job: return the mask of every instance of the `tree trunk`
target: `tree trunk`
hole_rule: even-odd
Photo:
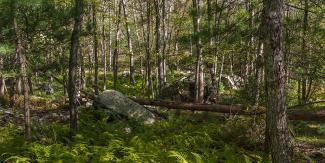
[[[255,108],[255,110],[251,108],[248,108],[244,105],[236,104],[238,105],[232,105],[210,104],[206,104],[188,103],[169,101],[158,100],[142,99],[135,99],[133,98],[132,100],[142,105],[163,107],[170,109],[182,110],[197,111],[215,112],[220,113],[225,113],[241,115],[256,115],[265,114],[266,110],[265,108],[261,107]],[[297,105],[297,106],[290,107],[292,108],[288,111],[288,119],[293,120],[314,121],[318,121],[320,122],[325,121],[325,108],[312,110],[308,109],[305,110],[301,108],[304,106]]]
[[[107,49],[106,36],[105,23],[105,19],[106,7],[102,7],[105,8],[102,10],[104,10],[102,14],[102,23],[101,21],[102,25],[102,38],[101,42],[102,48],[101,47],[102,52],[102,56],[103,58],[102,57],[104,67],[102,68],[104,68],[103,72],[104,70],[103,81],[103,90],[106,90],[107,76]],[[101,4],[104,5],[106,4]]]
[[[109,27],[108,32],[108,48],[109,58],[108,67],[108,71],[111,72],[112,68],[112,55],[113,57],[112,52],[112,33],[111,35],[112,27],[112,19],[109,19],[108,26],[109,26],[108,29]],[[111,17],[111,12],[109,9],[109,17]]]
[[[93,44],[94,52],[95,66],[94,81],[94,85],[95,95],[99,95],[98,77],[99,62],[98,59],[98,45],[97,24],[97,19],[96,14],[97,12],[95,4],[92,4],[92,24],[93,40],[94,46]]]
[[[212,49],[215,44],[212,27],[212,17],[213,19],[212,11],[212,7],[211,0],[207,0],[207,11],[208,25],[208,29],[209,39],[210,49],[211,47]],[[216,63],[214,60],[213,63],[209,63],[210,67],[209,66],[211,79],[212,89],[212,94],[215,94],[216,88]],[[212,52],[213,54],[211,55],[215,55],[216,58],[216,52],[214,49]]]
[[[142,41],[144,45],[145,43],[145,55],[140,57],[141,61],[141,65],[142,82],[142,93],[146,95],[146,89],[148,84],[147,79],[147,66],[145,66],[146,61],[147,57],[147,46],[149,45],[146,41],[146,35],[145,24],[144,15],[143,11],[144,11],[143,5],[141,0],[139,0],[140,6],[140,15],[142,31]],[[140,36],[138,35],[137,34],[138,40],[140,40]],[[147,34],[149,34],[148,32]]]
[[[168,30],[165,28],[167,28],[166,25],[166,16],[167,18],[166,9],[166,0],[162,0],[162,34],[163,32],[162,41],[163,45],[162,50],[162,55],[161,53],[162,59],[162,73],[161,78],[163,78],[163,84],[161,85],[165,86],[167,81],[166,74],[166,56],[167,40]],[[177,44],[177,41],[176,42]]]
[[[86,87],[86,82],[85,77],[86,77],[85,73],[85,69],[84,56],[83,50],[80,46],[79,48],[79,52],[80,64],[80,90],[84,90]]]
[[[94,73],[92,73],[93,69],[92,71],[93,67],[93,61],[92,57],[93,53],[93,50],[90,50],[89,45],[87,46],[88,60],[88,80],[90,80],[86,82],[88,83],[89,82],[92,87],[93,83],[93,78],[92,74]]]
[[[132,40],[130,26],[129,28],[128,15],[127,6],[126,2],[123,1],[125,0],[122,0],[123,4],[123,8],[124,16],[126,23],[125,21],[127,35],[127,39],[129,51],[129,70],[130,72],[129,77],[129,81],[131,85],[134,85],[135,83],[134,74],[135,70],[134,63],[134,56]]]
[[[306,35],[308,27],[308,17],[309,7],[308,0],[304,0],[304,11],[303,26],[302,43],[302,58],[301,60],[302,64],[300,64],[304,67],[302,67],[303,71],[301,85],[301,94],[302,92],[301,99],[301,103],[304,104],[308,102],[307,99],[307,77],[308,71],[307,66],[308,68],[307,53],[307,44]]]
[[[6,88],[5,78],[1,76],[0,77],[0,97],[3,97],[5,93],[5,86]]]
[[[22,93],[22,78],[19,76],[16,80],[16,86],[15,84],[16,89],[16,93],[19,95],[23,94]]]
[[[139,52],[140,62],[140,73],[142,78],[141,83],[141,90],[142,94],[145,94],[145,75],[143,67],[144,67],[143,64],[144,57],[143,56],[142,50],[140,48]],[[137,46],[140,47],[141,47],[141,44],[145,42],[144,40],[144,36],[142,40],[140,38],[140,34],[139,30],[140,30],[137,25],[137,18],[135,14],[133,14],[133,19],[135,26],[135,32],[137,40],[136,43],[137,41]],[[142,11],[141,12],[140,14],[141,20],[143,20],[143,15]],[[144,26],[142,21],[142,27],[144,30]],[[141,10],[142,10],[142,6],[140,3],[140,6]]]
[[[28,76],[28,80],[29,92],[30,95],[33,95],[33,84],[32,77],[30,76]]]
[[[118,61],[119,49],[120,33],[121,32],[120,27],[121,17],[121,13],[122,1],[124,0],[119,0],[118,9],[117,16],[116,14],[117,19],[116,24],[116,30],[115,47],[113,57],[113,65],[114,73],[113,71],[114,81],[114,86],[115,90],[117,88],[118,76]]]
[[[256,79],[255,84],[255,95],[254,104],[255,106],[259,106],[260,100],[260,93],[262,78],[263,61],[261,60],[263,59],[264,47],[263,40],[260,40],[259,46],[258,49],[256,61],[255,76]]]
[[[22,50],[23,50],[20,29],[19,29],[16,16],[17,16],[18,10],[15,5],[15,12],[13,20],[15,33],[16,39],[16,56],[18,57],[19,61],[18,63],[20,67],[20,70],[21,76],[18,78],[22,79],[22,83],[24,100],[24,109],[25,129],[25,135],[26,139],[30,140],[31,138],[31,124],[30,117],[29,98],[29,91],[27,73],[27,64],[26,57],[27,56],[23,55]]]
[[[262,22],[259,28],[259,32],[258,39],[259,43],[258,45],[256,58],[255,65],[256,65],[255,72],[255,95],[254,104],[255,106],[259,106],[260,102],[260,95],[261,85],[263,77],[263,63],[264,45],[264,40],[266,36],[265,33],[265,24],[266,23]]]
[[[63,75],[63,80],[64,86],[63,84],[64,95],[65,99],[69,96],[68,93],[68,74],[66,70],[64,70]]]
[[[158,76],[158,96],[160,95],[163,88],[164,82],[164,76],[163,57],[161,51],[161,41],[162,37],[161,36],[161,22],[160,9],[161,11],[160,4],[160,0],[155,0],[154,3],[156,18],[156,46],[155,50],[157,57]]]
[[[221,89],[220,91],[221,87],[220,89],[221,85],[222,77],[224,67],[224,63],[225,57],[223,53],[222,55],[221,59],[222,58],[221,62],[219,75],[217,85],[217,97],[219,97],[220,93]]]
[[[77,60],[80,35],[82,29],[83,11],[83,0],[75,0],[74,17],[74,26],[71,37],[71,46],[69,60],[69,76],[68,91],[69,99],[70,117],[70,121],[71,135],[73,135],[77,132],[78,128],[77,122],[77,118],[76,97],[76,82],[75,84],[76,78],[76,74]]]
[[[5,92],[5,79],[2,75],[1,73],[0,78],[0,97],[3,97]],[[3,64],[4,62],[2,57],[0,55],[0,71],[4,70],[3,69]]]
[[[146,77],[147,83],[148,95],[154,97],[153,86],[152,76],[151,57],[150,39],[151,25],[151,5],[150,1],[148,1],[146,2],[147,12],[147,29],[146,46],[146,69],[147,79]]]
[[[285,86],[286,82],[284,62],[284,56],[282,51],[283,45],[283,38],[282,34],[283,28],[282,24],[283,14],[283,0],[264,0],[263,2],[264,6],[263,11],[263,23],[265,24],[265,28],[264,28],[266,35],[264,42],[265,50],[265,70],[266,80],[267,114],[266,123],[268,131],[266,135],[268,135],[269,142],[272,159],[273,163],[288,163],[292,161],[292,154],[291,147],[290,138],[288,130],[287,117],[287,110],[285,102]]]
[[[194,36],[194,40],[196,47],[195,51],[196,55],[196,65],[195,84],[195,102],[199,103],[203,103],[204,97],[203,99],[204,93],[204,85],[203,58],[201,47],[200,28],[200,0],[192,0],[193,2],[193,16]]]

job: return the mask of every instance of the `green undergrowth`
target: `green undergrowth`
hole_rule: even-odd
[[[296,140],[301,142],[305,142],[317,148],[317,147],[322,148],[320,147],[325,147],[325,123],[311,122],[295,121],[290,123],[292,124],[291,125],[294,129],[293,135],[296,139]]]
[[[222,162],[268,162],[257,143],[253,141],[246,126],[252,121],[246,119],[226,120],[223,118],[212,118],[205,115],[197,115],[185,114],[179,117],[173,114],[169,116],[168,120],[162,120],[153,125],[149,126],[144,125],[128,120],[117,120],[107,115],[100,111],[95,111],[91,108],[83,108],[80,112],[79,131],[71,140],[69,137],[69,126],[65,124],[53,123],[34,124],[33,133],[33,140],[28,144],[23,137],[23,129],[12,124],[0,128],[0,162],[128,162],[164,162],[168,163],[177,162],[185,163],[188,162],[201,163],[209,162],[213,163]]]

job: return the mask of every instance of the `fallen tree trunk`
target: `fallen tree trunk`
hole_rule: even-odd
[[[187,103],[167,101],[152,100],[140,99],[130,98],[134,101],[142,105],[157,106],[166,107],[164,108],[173,109],[185,110],[196,111],[203,111],[223,113],[228,113],[244,115],[259,115],[265,113],[265,108],[261,107],[257,108],[250,108],[243,105],[227,105],[213,104],[215,105],[201,104]],[[314,104],[323,103],[325,102],[325,100],[308,103],[303,105],[299,105],[288,107],[288,119],[291,120],[315,121],[325,121],[325,108],[318,109],[312,110],[313,109],[304,110],[303,107]],[[95,96],[92,94],[85,91],[80,91],[85,97],[95,101]],[[51,76],[60,83],[62,84],[64,83],[54,76]],[[294,109],[296,108],[302,108],[300,109]]]
[[[306,110],[298,109],[289,109],[288,112],[288,119],[291,120],[295,120],[312,121],[325,121],[325,109],[316,109],[314,110],[310,109]]]
[[[263,114],[260,112],[249,112],[244,105],[222,105],[216,104],[212,105],[208,104],[204,104],[186,103],[180,102],[166,101],[156,100],[140,99],[136,99],[132,98],[134,101],[142,105],[154,106],[158,106],[163,107],[170,109],[177,109],[195,111],[204,111],[213,112],[224,113],[243,114],[241,115]]]
[[[256,108],[252,108],[242,105],[226,105],[212,104],[214,105],[204,104],[186,103],[167,101],[154,100],[142,99],[133,99],[135,98],[131,99],[142,105],[157,106],[164,107],[170,109],[190,110],[191,111],[206,111],[210,112],[227,113],[243,115],[257,115],[264,114],[265,112],[265,108],[261,107]],[[292,108],[288,110],[288,119],[291,120],[317,121],[325,121],[325,109],[316,109],[314,110],[310,109],[306,110],[298,109],[292,109],[295,107],[289,107]]]

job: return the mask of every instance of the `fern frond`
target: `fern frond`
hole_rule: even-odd
[[[173,151],[168,152],[170,153],[169,156],[170,157],[176,158],[177,162],[180,163],[188,163],[187,159],[186,158],[185,154],[179,153],[181,152]]]

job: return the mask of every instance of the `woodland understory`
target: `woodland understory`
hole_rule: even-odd
[[[272,162],[277,163],[306,162],[325,163],[325,1],[321,0],[0,0],[0,162],[10,163],[31,162],[95,162],[148,162],[213,163]],[[128,107],[117,102],[108,106],[103,95],[110,91],[119,92],[124,100],[134,102]],[[140,119],[146,116],[154,117],[152,123],[147,124]]]

